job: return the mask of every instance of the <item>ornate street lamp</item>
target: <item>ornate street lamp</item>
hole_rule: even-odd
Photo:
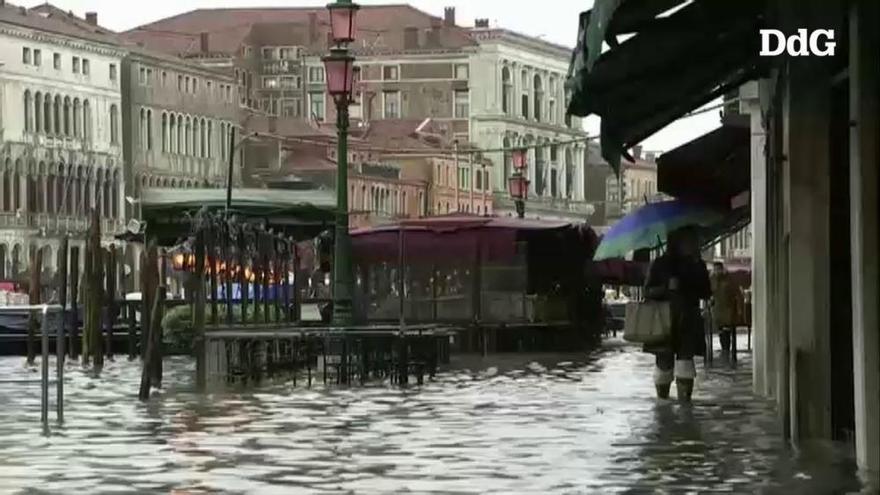
[[[349,106],[351,102],[354,82],[354,59],[346,46],[355,39],[356,29],[356,16],[359,6],[348,0],[340,0],[327,6],[330,14],[332,37],[337,46],[324,59],[327,86],[327,90],[335,102],[337,113],[338,148],[337,155],[337,208],[333,263],[333,311],[332,320],[335,325],[351,325],[353,321],[353,310],[352,297],[353,293],[349,230],[348,201],[348,160],[347,143],[349,124]]]
[[[527,148],[521,148],[513,151],[512,157],[514,172],[508,179],[508,188],[511,199],[514,201],[518,218],[524,218],[525,212],[525,202],[528,198],[528,191],[530,182],[525,175],[527,167]]]

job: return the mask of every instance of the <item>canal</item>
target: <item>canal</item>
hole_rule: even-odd
[[[43,437],[39,419],[39,387],[32,385],[1,385],[0,404],[0,493],[520,493],[650,493],[715,491],[733,493],[842,493],[859,490],[849,454],[797,455],[786,449],[771,405],[750,395],[750,363],[744,355],[737,371],[719,369],[703,375],[692,407],[653,399],[652,358],[616,340],[591,354],[458,358],[432,382],[405,390],[385,384],[352,388],[318,386],[308,389],[287,383],[268,384],[252,391],[233,390],[202,395],[193,392],[193,362],[182,358],[168,359],[164,389],[145,404],[136,401],[140,365],[123,360],[108,363],[99,379],[71,364],[67,370],[66,423]],[[25,369],[22,358],[0,358],[0,380],[38,378],[37,370]]]

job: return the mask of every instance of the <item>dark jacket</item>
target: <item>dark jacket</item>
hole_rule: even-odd
[[[704,262],[698,259],[690,259],[666,254],[656,259],[650,266],[645,286],[647,298],[657,300],[666,300],[670,302],[672,321],[672,340],[666,344],[645,346],[645,352],[672,352],[701,356],[705,355],[705,342],[703,321],[700,310],[700,301],[709,299],[712,295],[709,274]],[[678,279],[678,286],[676,290],[669,290],[670,281],[673,277]]]

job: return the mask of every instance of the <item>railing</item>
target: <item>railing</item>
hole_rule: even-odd
[[[288,74],[296,74],[300,72],[302,66],[298,61],[290,60],[277,60],[279,61],[264,62],[262,66],[262,73],[267,75]]]
[[[526,211],[532,210],[564,212],[585,215],[591,215],[594,211],[594,206],[588,202],[558,197],[530,197],[526,202]],[[508,197],[506,193],[495,194],[494,200],[496,207],[511,208],[515,206],[514,202]]]
[[[88,229],[90,220],[84,216],[55,215],[43,213],[28,215],[32,227],[40,229],[44,229],[49,233],[76,232],[82,232]],[[117,232],[122,229],[124,225],[124,221],[120,219],[106,218],[102,218],[101,223],[102,233],[108,234]],[[0,220],[0,226],[4,226],[2,220]]]

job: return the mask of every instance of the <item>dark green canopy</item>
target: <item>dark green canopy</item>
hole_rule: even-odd
[[[621,156],[629,157],[626,150],[658,131],[676,119],[760,75],[766,68],[767,60],[759,57],[759,31],[764,25],[765,0],[696,0],[682,7],[686,0],[596,0],[592,10],[581,14],[578,44],[572,58],[567,85],[572,94],[568,114],[584,117],[593,114],[600,115],[602,154],[615,171],[619,170]],[[602,40],[611,47],[603,52]]]

